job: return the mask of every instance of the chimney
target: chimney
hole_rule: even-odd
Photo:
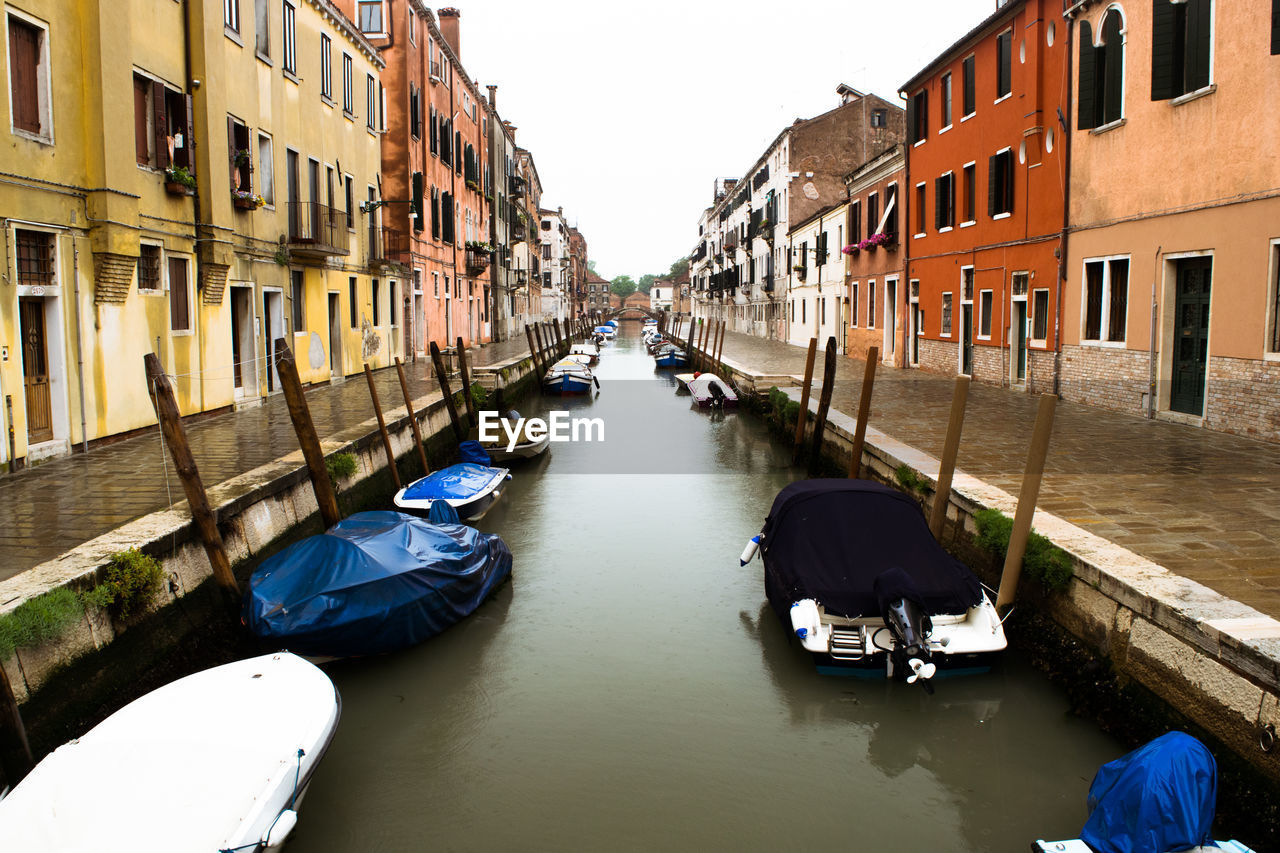
[[[460,45],[460,11],[452,7],[438,9],[438,16],[439,26],[442,36],[452,49],[456,56],[461,60]]]
[[[497,85],[487,85],[489,105],[491,109],[496,110],[496,95]]]

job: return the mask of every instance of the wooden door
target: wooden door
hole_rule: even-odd
[[[30,444],[53,440],[51,402],[48,369],[47,341],[43,299],[24,297],[20,299],[20,317],[23,351],[23,362],[28,438]]]
[[[1177,270],[1172,388],[1170,406],[1171,410],[1198,416],[1203,416],[1206,373],[1212,269],[1212,258],[1190,258],[1177,261]]]
[[[971,303],[963,303],[961,307],[961,358],[960,373],[967,375],[972,375],[973,369],[973,307]]]

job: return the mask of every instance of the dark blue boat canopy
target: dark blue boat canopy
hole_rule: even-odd
[[[790,483],[778,493],[762,531],[761,550],[767,570],[792,602],[813,597],[830,613],[847,617],[873,617],[881,615],[873,585],[878,575],[898,567],[909,575],[921,595],[920,603],[930,615],[959,614],[981,602],[981,584],[969,569],[946,552],[933,537],[919,507],[907,495],[879,483],[853,479],[813,479]]]

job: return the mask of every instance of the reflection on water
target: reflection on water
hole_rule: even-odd
[[[777,490],[800,475],[755,419],[733,413],[714,419],[674,393],[674,378],[654,371],[633,326],[605,349],[599,368],[602,390],[594,400],[534,399],[520,408],[527,417],[558,407],[606,421],[605,443],[554,444],[545,458],[517,468],[508,492],[480,525],[503,536],[514,554],[513,581],[471,618],[418,648],[383,658],[342,663],[329,668],[344,697],[343,722],[307,798],[290,851],[417,850],[655,850],[746,850],[834,845],[864,849],[975,851],[1026,849],[1031,838],[1074,836],[1085,819],[1084,795],[1095,768],[1124,751],[1096,730],[1068,716],[1064,699],[1015,657],[991,675],[939,681],[934,697],[913,686],[819,676],[764,602],[759,562],[739,569],[736,555],[760,526]]]

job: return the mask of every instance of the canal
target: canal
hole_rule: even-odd
[[[290,851],[499,850],[803,849],[819,845],[865,849],[975,851],[1025,850],[1032,839],[1076,837],[1086,817],[1085,795],[1097,766],[1125,751],[1095,727],[1070,715],[1065,697],[1013,651],[993,674],[939,681],[932,697],[917,686],[820,676],[766,605],[759,561],[740,569],[737,557],[783,485],[802,476],[755,418],[734,413],[713,418],[674,393],[674,378],[654,371],[633,324],[625,324],[618,341],[606,345],[598,371],[602,389],[595,400],[532,399],[522,415],[546,414],[553,406],[605,421],[605,441],[556,444],[538,461],[517,469],[507,494],[479,526],[502,535],[514,554],[513,580],[468,620],[414,650],[327,666],[343,697],[343,717],[335,741],[315,776]]]

